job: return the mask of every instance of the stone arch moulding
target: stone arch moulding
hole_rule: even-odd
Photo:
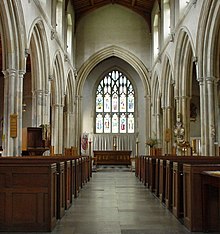
[[[198,28],[200,29],[198,32],[197,38],[197,42],[198,64],[198,78],[202,78],[201,79],[205,76],[209,76],[210,77],[214,75],[215,76],[220,73],[219,72],[219,62],[217,65],[214,61],[218,62],[215,57],[219,50],[220,44],[219,40],[219,36],[220,30],[219,32],[220,16],[220,3],[218,0],[214,0],[212,1],[204,1],[202,9],[201,17],[200,18]]]
[[[24,20],[23,12],[20,0],[15,1],[0,1],[1,14],[0,15],[1,32],[3,36],[2,39],[2,47],[4,48],[3,53],[4,53],[3,58],[3,69],[1,70],[5,70],[8,68],[16,69],[21,71],[25,71],[25,47],[27,39],[24,26],[25,25]],[[19,27],[14,27],[14,25],[19,25]],[[11,52],[14,51],[14,53]]]
[[[2,69],[6,79],[3,81],[5,82],[4,89],[4,106],[3,129],[4,142],[3,145],[3,156],[9,156],[21,155],[22,149],[22,141],[21,143],[22,135],[22,92],[21,88],[23,84],[23,77],[25,70],[25,47],[27,38],[26,38],[24,18],[23,11],[20,0],[16,1],[0,1],[0,7],[1,11],[0,14],[1,34],[3,53],[2,60],[3,58]],[[13,140],[10,134],[10,124],[9,122],[11,114],[17,114],[17,135]],[[13,88],[14,92],[10,92]],[[13,26],[18,25],[18,28]]]
[[[190,91],[187,86],[188,73],[190,72],[188,68],[192,65],[191,61],[192,63],[193,56],[195,56],[195,50],[193,46],[192,41],[190,34],[186,29],[182,29],[179,33],[177,41],[177,47],[176,47],[174,64],[176,64],[175,77],[175,95],[176,97],[185,96],[189,96],[190,94],[185,92]]]
[[[68,104],[67,102],[68,106],[68,109],[71,113],[72,112],[74,111],[73,107],[74,109],[74,103],[75,99],[74,101],[75,95],[75,86],[74,75],[72,70],[69,70],[67,73],[67,78],[65,84],[65,93],[68,97]]]
[[[31,59],[34,63],[33,69],[34,68],[33,74],[33,78],[34,78],[38,79],[34,86],[34,89],[44,90],[48,90],[49,89],[48,85],[49,85],[48,81],[49,73],[49,66],[50,62],[49,49],[48,42],[45,29],[44,24],[40,18],[37,18],[32,24],[31,28],[29,32],[29,39],[27,48],[31,48],[31,51],[27,51],[34,53],[37,60],[37,62],[35,62]]]
[[[151,98],[152,106],[152,114],[156,114],[157,112],[158,105],[156,104],[158,104],[157,101],[158,95],[160,96],[161,93],[160,88],[160,81],[159,76],[157,72],[155,72],[152,77],[152,100]]]
[[[83,85],[90,72],[91,72],[94,67],[102,61],[113,56],[117,57],[125,61],[133,67],[141,79],[146,91],[146,95],[150,95],[149,73],[147,69],[143,63],[134,55],[130,52],[126,50],[119,47],[114,46],[110,46],[96,53],[92,56],[82,65],[78,71],[78,83],[76,89],[77,96],[78,95],[80,95],[82,91]]]
[[[53,103],[51,104],[63,104],[64,88],[64,66],[63,61],[61,55],[59,51],[57,51],[54,56],[53,64],[53,68],[54,80],[53,79],[54,89],[52,94],[53,98]]]
[[[163,80],[161,82],[162,88],[161,86],[162,94],[161,101],[162,107],[166,107],[171,106],[171,86],[173,83],[174,82],[173,77],[173,71],[170,57],[167,55],[166,55],[163,62],[162,71],[162,78]]]

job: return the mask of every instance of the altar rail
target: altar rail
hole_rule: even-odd
[[[176,218],[181,220],[190,231],[204,231],[202,223],[203,217],[205,214],[203,213],[202,190],[202,175],[203,171],[211,171],[220,170],[220,157],[208,156],[171,156],[142,156],[136,157],[136,175],[139,179],[151,192],[155,194],[158,198],[173,214]]]

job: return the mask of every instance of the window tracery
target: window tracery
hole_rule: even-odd
[[[104,77],[99,83],[96,92],[96,122],[95,120],[96,128],[96,133],[134,133],[135,123],[134,125],[135,99],[135,95],[132,83],[130,81],[123,73],[117,70],[113,70],[104,76]]]

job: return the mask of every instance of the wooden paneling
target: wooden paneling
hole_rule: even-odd
[[[54,227],[56,223],[56,164],[36,164],[30,163],[21,165],[0,163],[0,204],[0,231],[51,231]]]
[[[203,231],[203,224],[202,215],[203,211],[202,204],[202,174],[200,174],[204,171],[207,171],[220,170],[220,164],[215,164],[209,165],[211,164],[198,165],[188,164],[184,164],[183,168],[184,176],[184,223],[187,228],[191,231]]]

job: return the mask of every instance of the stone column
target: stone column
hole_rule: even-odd
[[[166,117],[167,115],[166,120],[167,118],[166,127],[166,134],[168,134],[168,136],[164,136],[168,139],[166,139],[167,141],[166,140],[167,149],[167,153],[170,154],[172,153],[172,134],[173,128],[172,123],[173,125],[172,112],[172,107],[166,107]],[[165,132],[164,133],[165,135]]]
[[[182,116],[182,118],[183,126],[185,130],[185,141],[190,141],[190,97],[186,96],[182,97],[181,96],[182,112],[181,110]]]
[[[63,117],[62,119],[63,113],[63,105],[58,104],[54,104],[53,106],[52,104],[52,117],[51,130],[52,132],[51,137],[52,135],[51,141],[51,145],[54,146],[54,153],[56,154],[60,154],[62,153],[63,143]]]
[[[145,103],[146,109],[145,108],[146,112],[146,127],[145,134],[146,138],[144,143],[145,143],[147,139],[151,136],[151,132],[152,128],[151,123],[151,97],[152,96],[149,95],[145,96],[145,101],[146,105]],[[146,154],[149,155],[150,155],[150,150],[148,146],[147,148],[145,144]]]
[[[60,154],[64,153],[63,138],[63,121],[64,123],[63,111],[64,105],[60,104],[59,107],[58,112],[59,116],[57,117],[59,117],[58,122],[58,138],[59,136],[58,143],[58,153]]]
[[[215,113],[215,101],[214,103],[215,98],[215,94],[214,90],[215,90],[214,84],[215,78],[213,77],[206,77],[207,89],[208,92],[207,99],[208,113],[207,111],[208,119],[208,129],[209,135],[208,133],[209,138],[207,142],[207,143],[209,146],[209,154],[207,155],[214,156],[215,156],[215,146],[214,144],[216,140],[216,132]]]
[[[14,69],[7,69],[7,70],[3,72],[5,80],[4,81],[4,109],[3,132],[3,156],[17,156],[21,155],[22,151],[22,108],[23,86],[23,79],[24,71],[18,71]],[[17,136],[15,137],[11,137],[10,132],[10,116],[13,115],[17,115]]]
[[[163,126],[161,130],[163,131],[163,134],[160,134],[164,137],[160,140],[162,140],[161,144],[162,150],[163,151],[162,154],[166,154],[168,153],[167,150],[167,145],[165,140],[165,136],[164,134],[167,127],[166,123],[167,123],[166,109],[164,106],[162,109],[163,113],[162,117],[163,117],[162,123],[163,122],[162,126]]]
[[[43,90],[34,90],[32,93],[32,126],[37,127],[40,125],[41,125],[42,121],[42,117],[43,101]]]
[[[22,153],[22,116],[23,110],[22,106],[23,100],[23,80],[25,72],[23,71],[19,71],[16,87],[17,96],[16,101],[16,111],[14,112],[18,113],[17,130],[17,134],[16,143],[15,141],[17,148],[16,146],[16,151],[15,155],[21,155]]]
[[[201,155],[208,155],[209,149],[208,151],[208,147],[206,143],[207,142],[208,142],[207,122],[207,115],[206,113],[208,112],[206,104],[206,92],[205,90],[206,86],[204,80],[204,78],[199,78],[196,80],[198,80],[200,88],[200,106],[201,124]]]
[[[76,126],[75,135],[76,136],[75,143],[76,147],[79,148],[80,146],[80,142],[81,128],[82,124],[81,119],[81,105],[82,101],[81,103],[82,97],[80,96],[76,96],[76,119],[74,120],[76,120],[75,124],[76,122],[75,128]]]
[[[75,118],[75,114],[73,112],[69,112],[68,114],[69,130],[69,134],[68,138],[69,136],[68,143],[69,141],[69,146],[75,146],[76,135],[75,128],[76,121]]]
[[[50,124],[50,94],[49,90],[44,90],[43,95],[43,108],[42,119],[42,123],[46,124]]]

